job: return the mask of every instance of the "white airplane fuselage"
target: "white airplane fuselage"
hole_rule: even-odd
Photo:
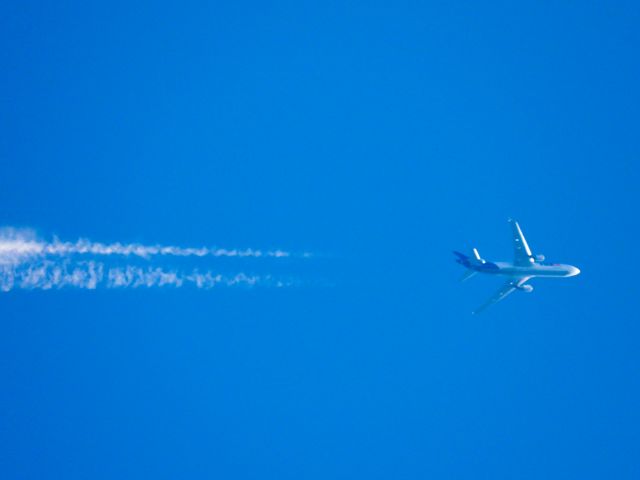
[[[553,264],[533,263],[527,266],[518,266],[508,262],[487,262],[477,265],[470,264],[465,266],[479,273],[483,273],[508,276],[513,277],[571,277],[579,274],[580,270],[574,266],[566,264]]]
[[[494,295],[484,304],[473,312],[478,313],[491,305],[500,301],[513,292],[518,290],[528,292],[533,291],[533,286],[527,283],[531,278],[540,277],[554,278],[572,277],[579,274],[580,270],[573,265],[552,263],[545,262],[544,255],[533,255],[530,248],[518,223],[510,218],[509,222],[512,228],[512,238],[514,250],[514,262],[490,262],[483,259],[475,247],[472,251],[472,255],[468,255],[455,251],[456,262],[467,268],[467,271],[461,280],[465,280],[473,276],[477,273],[482,273],[507,277],[506,281]]]

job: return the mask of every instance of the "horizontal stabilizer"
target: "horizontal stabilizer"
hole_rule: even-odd
[[[480,313],[489,307],[499,302],[515,291],[519,289],[529,292],[534,289],[529,285],[523,285],[532,277],[528,277],[521,277],[507,280],[503,285],[489,300],[472,312],[474,314]],[[523,288],[528,287],[530,288]]]
[[[468,280],[477,274],[477,272],[473,270],[467,270],[460,279],[460,282],[464,282]]]

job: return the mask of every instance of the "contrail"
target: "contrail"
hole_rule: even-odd
[[[130,244],[123,244],[119,243],[105,244],[82,239],[74,243],[60,241],[56,239],[53,243],[36,245],[30,248],[39,249],[43,254],[58,255],[81,254],[134,256],[145,258],[158,255],[173,256],[191,256],[202,257],[206,256],[221,257],[289,257],[290,253],[282,250],[266,251],[251,249],[232,249],[201,247],[197,248],[189,247],[187,248],[172,246]]]
[[[124,244],[119,242],[109,244],[82,239],[72,242],[63,242],[56,238],[51,242],[46,242],[36,239],[30,232],[11,229],[4,229],[0,234],[0,263],[14,263],[30,257],[82,255],[110,256],[108,255],[133,256],[147,259],[154,256],[195,257],[252,257],[257,258],[261,257],[282,258],[293,256],[290,252],[278,249],[265,251],[251,248],[241,249],[232,249],[209,247],[186,247],[155,245],[145,245],[137,243]],[[301,255],[307,258],[310,254],[306,253]]]
[[[229,264],[225,263],[225,272],[217,272],[204,268],[195,268],[206,266],[205,257],[232,257],[246,267],[248,258],[271,258],[308,257],[310,254],[294,255],[284,250],[232,249],[205,247],[184,247],[160,245],[147,245],[136,243],[102,243],[81,239],[75,242],[63,242],[56,238],[49,242],[38,239],[32,231],[6,228],[0,230],[0,291],[7,292],[16,289],[41,289],[46,290],[72,287],[84,289],[111,288],[193,287],[199,289],[209,289],[221,286],[259,286],[280,287],[291,286],[299,282],[267,273],[255,274],[238,273],[228,274]],[[183,266],[178,269],[169,268],[168,263],[176,263],[178,257],[190,257],[198,259],[196,265],[185,266],[183,261],[177,262]],[[254,271],[258,266],[252,263]]]
[[[69,260],[62,262],[44,260],[37,262],[18,265],[0,265],[0,290],[6,292],[16,289],[38,289],[47,290],[71,287],[86,289],[108,288],[115,289],[119,288],[190,287],[206,290],[221,286],[256,286],[283,287],[295,285],[295,281],[279,279],[269,275],[249,275],[242,273],[231,275],[195,270],[187,271],[169,270],[158,267],[143,267],[132,265],[110,267],[101,262],[91,261],[73,262]]]

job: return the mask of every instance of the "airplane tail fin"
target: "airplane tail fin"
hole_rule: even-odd
[[[457,251],[453,251],[453,253],[457,256],[459,260],[468,260],[469,258],[468,256],[462,253]]]
[[[457,251],[452,252],[456,255],[456,262],[468,268],[472,268],[475,266],[482,265],[486,263],[486,261],[480,257],[480,255],[477,249],[473,247],[472,251],[472,255],[470,256]],[[472,276],[471,274],[467,277],[463,277],[463,281]]]

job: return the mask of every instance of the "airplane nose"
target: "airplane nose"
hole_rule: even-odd
[[[576,267],[571,267],[570,270],[569,275],[571,276],[575,276],[579,274],[580,274],[580,269],[579,269]]]

